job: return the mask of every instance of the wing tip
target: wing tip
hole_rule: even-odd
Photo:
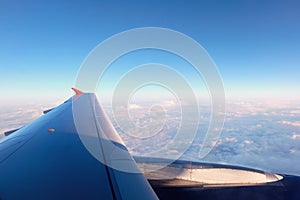
[[[71,88],[75,93],[76,95],[80,95],[84,93],[85,92],[80,91],[80,90],[73,87]]]

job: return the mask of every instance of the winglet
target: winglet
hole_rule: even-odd
[[[77,100],[82,93],[83,95],[83,92],[75,88],[70,88],[75,92],[76,96],[75,94],[75,100]]]
[[[83,92],[75,88],[70,88],[76,93],[74,94],[79,95],[83,94]]]

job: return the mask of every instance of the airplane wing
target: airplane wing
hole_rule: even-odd
[[[95,104],[91,104],[90,100],[95,99],[95,95],[89,93],[74,96],[58,107],[46,112],[46,114],[28,125],[12,133],[7,134],[5,138],[0,141],[0,200],[40,199],[64,199],[62,200],[73,199],[158,199],[147,180],[142,173],[135,173],[120,171],[109,166],[107,162],[124,162],[132,167],[136,167],[135,162],[130,155],[120,139],[113,141],[116,145],[115,148],[122,148],[122,154],[117,156],[110,156],[118,150],[105,149],[104,141],[108,138],[118,138],[115,132],[105,115],[102,110],[97,109],[97,114],[93,106],[100,107],[97,100]],[[95,130],[98,137],[89,139],[97,143],[100,156],[105,156],[105,163],[98,161],[85,147],[80,139],[75,126],[72,108],[73,103],[72,98],[76,98],[76,101],[80,102],[81,114],[86,117],[101,116],[99,124],[91,119],[92,123],[84,124],[90,127],[85,127],[87,131]],[[102,128],[92,127],[100,124]],[[109,132],[104,134],[103,130]],[[105,134],[109,137],[103,138]]]
[[[134,157],[138,165],[144,172],[146,176],[157,195],[161,199],[192,199],[229,200],[251,200],[255,199],[264,200],[300,200],[300,177],[291,175],[276,174],[239,166],[235,166],[222,164],[194,162],[183,160],[178,160],[173,162],[160,158],[156,158]],[[157,166],[165,166],[161,168]],[[159,169],[157,170],[150,170],[152,169]],[[166,163],[172,163],[167,165]]]
[[[44,115],[33,122],[17,130],[6,132],[6,137],[0,140],[0,200],[39,199],[73,199],[198,199],[252,199],[260,199],[267,200],[279,199],[300,200],[300,178],[296,176],[267,173],[262,171],[241,167],[208,163],[193,162],[181,160],[175,161],[167,165],[170,161],[157,158],[132,157],[121,140],[99,104],[95,95],[90,93],[83,93],[77,90],[76,95],[57,107],[46,111]],[[121,170],[123,166],[129,167],[128,171]],[[136,173],[140,170],[145,173]],[[75,110],[78,115],[73,115]],[[86,148],[89,144],[92,148]]]

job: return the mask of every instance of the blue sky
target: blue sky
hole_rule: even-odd
[[[257,0],[245,1],[151,1],[133,1],[129,2],[115,1],[66,1],[0,0],[0,88],[2,101],[14,99],[25,100],[40,98],[66,98],[73,94],[70,90],[74,83],[77,72],[81,64],[90,51],[103,40],[119,32],[138,27],[155,26],[173,29],[181,32],[195,39],[206,49],[217,65],[224,82],[224,86],[228,95],[275,96],[285,96],[294,97],[299,96],[300,82],[300,4],[297,0],[277,1],[261,1]]]

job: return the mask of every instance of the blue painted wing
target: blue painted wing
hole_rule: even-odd
[[[83,116],[95,116],[96,122],[85,124],[88,126],[98,126],[98,129],[94,127],[85,127],[88,133],[91,130],[97,130],[92,136],[96,136],[90,141],[97,141],[100,156],[105,156],[107,162],[116,162],[120,161],[124,158],[126,164],[136,167],[135,163],[122,142],[114,139],[119,137],[114,135],[115,131],[106,117],[94,94],[82,94],[73,101],[74,96],[61,105],[48,112],[43,116],[26,126],[9,135],[0,141],[0,200],[43,199],[111,199],[157,199],[156,195],[142,173],[135,173],[120,171],[111,167],[105,163],[101,162],[86,149],[80,138],[74,122],[74,115],[72,107],[75,102],[80,102],[80,107]],[[105,142],[112,142],[116,144],[114,151],[106,148]],[[117,156],[112,154],[118,152],[118,148],[122,149],[123,154]],[[94,98],[93,105],[88,101]],[[102,135],[111,135],[103,139]],[[101,131],[109,131],[109,133],[101,133]],[[111,138],[115,141],[105,141]]]

